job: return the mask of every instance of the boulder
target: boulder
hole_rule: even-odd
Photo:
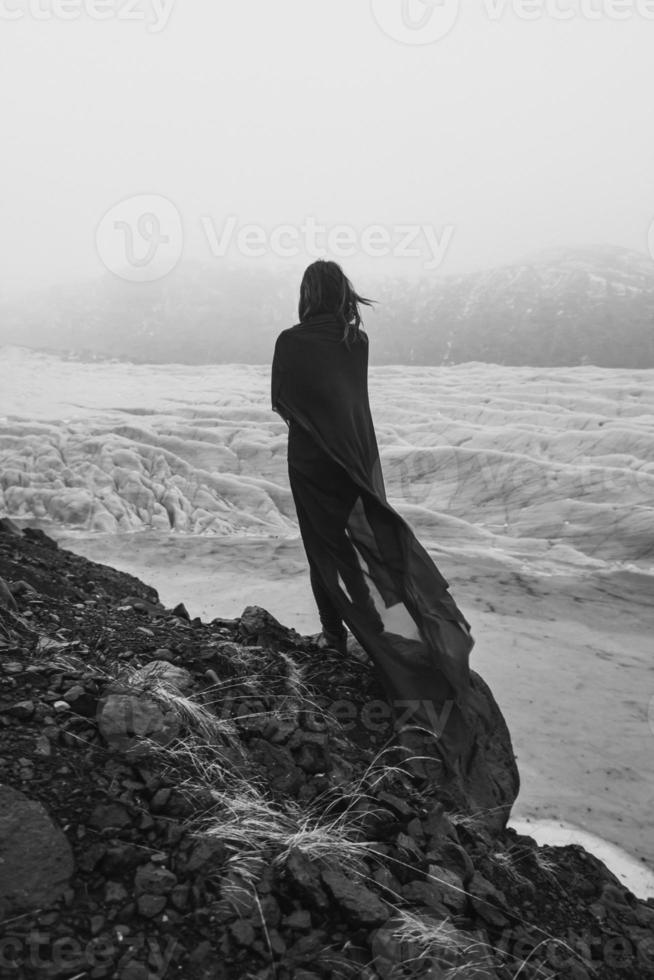
[[[368,927],[377,926],[387,921],[389,914],[389,907],[377,894],[364,885],[351,879],[338,870],[324,870],[322,874],[322,880],[329,893],[345,914],[347,918],[357,926]]]
[[[184,695],[188,693],[193,689],[194,681],[189,671],[165,660],[153,660],[135,672],[130,681],[130,686],[142,687],[146,689],[157,682]]]
[[[184,603],[180,602],[173,608],[172,613],[179,618],[190,621],[190,616],[186,607]]]
[[[17,537],[21,537],[23,533],[17,524],[8,517],[0,518],[0,534],[12,535]]]
[[[324,912],[328,906],[328,901],[323,887],[319,868],[301,851],[294,846],[290,851],[286,863],[285,869],[287,877],[304,904],[312,909]]]
[[[239,620],[240,633],[248,640],[253,640],[258,643],[265,641],[283,640],[288,641],[291,631],[285,627],[270,613],[264,608],[257,606],[247,606],[243,611]]]
[[[399,730],[396,743],[399,749],[401,763],[428,786],[438,786],[440,798],[447,810],[477,817],[480,825],[492,835],[499,835],[505,828],[519,790],[519,775],[510,735],[504,718],[488,686],[478,674],[471,672],[470,698],[465,714],[457,708],[445,721],[445,733],[448,723],[457,727],[467,745],[466,755],[453,766],[450,758],[451,738],[449,743],[419,728],[407,726]]]
[[[50,905],[58,899],[66,887],[74,869],[73,855],[67,838],[51,819],[42,805],[9,786],[0,786],[0,918]]]
[[[489,687],[474,670],[471,674],[471,698],[473,733],[473,750],[463,777],[463,787],[470,811],[478,814],[485,827],[493,833],[499,833],[505,828],[520,787],[519,774],[510,734],[504,717]]]
[[[147,755],[148,743],[153,742],[159,746],[167,746],[177,736],[179,729],[179,721],[175,714],[148,698],[134,694],[110,694],[98,702],[98,725],[100,733],[110,747],[125,753],[132,759]]]

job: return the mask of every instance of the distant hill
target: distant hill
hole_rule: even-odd
[[[609,245],[541,252],[521,262],[470,274],[412,280],[389,276],[365,287],[379,302],[373,313],[365,311],[366,326],[373,339],[373,363],[434,365],[478,361],[510,365],[561,366],[584,364],[612,367],[654,367],[654,261],[640,253]],[[159,363],[264,363],[269,361],[276,333],[296,320],[296,280],[261,267],[206,268],[188,263],[161,282],[133,285],[110,276],[80,287],[56,287],[41,292],[22,305],[0,301],[0,342],[60,351],[82,358],[104,357]]]
[[[654,262],[648,257],[622,248],[599,247],[543,252],[523,262],[422,284],[409,291],[401,281],[386,283],[380,297],[383,303],[378,330],[377,359],[385,362],[440,364],[480,361],[509,365],[568,366],[586,363],[609,367],[654,367]]]

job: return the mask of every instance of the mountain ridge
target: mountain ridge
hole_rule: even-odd
[[[590,364],[600,367],[654,367],[654,262],[646,254],[610,245],[587,245],[574,248],[543,249],[520,261],[502,264],[490,269],[416,280],[391,275],[365,284],[363,291],[377,300],[374,309],[365,311],[365,327],[372,337],[371,362],[377,364],[449,365],[476,361],[511,366],[557,367]],[[44,289],[21,304],[6,298],[0,302],[0,342],[69,354],[86,359],[113,358],[140,363],[269,363],[276,334],[296,320],[296,288],[287,271],[282,274],[267,267],[226,266],[216,269],[188,263],[161,282],[134,284],[108,276],[85,285]]]

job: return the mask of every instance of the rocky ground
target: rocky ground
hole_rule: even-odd
[[[102,978],[133,980],[249,978],[415,978],[482,980],[521,978],[654,978],[654,903],[638,902],[601,863],[579,847],[544,848],[504,827],[519,785],[509,734],[490,692],[476,675],[473,682],[480,710],[474,760],[462,783],[446,782],[428,745],[422,767],[412,766],[394,740],[389,711],[365,655],[354,647],[346,660],[281,625],[262,609],[250,606],[235,620],[190,621],[183,606],[166,610],[153,590],[132,577],[64,551],[37,529],[20,529],[0,520],[0,977],[51,980]]]

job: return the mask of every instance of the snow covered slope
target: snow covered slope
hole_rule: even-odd
[[[619,561],[647,569],[654,565],[654,371],[601,370],[596,368],[538,369],[469,364],[446,368],[377,367],[371,371],[370,389],[389,497],[424,539],[442,548],[475,553],[498,552],[517,561],[590,565]],[[259,366],[156,366],[73,362],[17,348],[0,349],[0,512],[102,532],[155,529],[222,535],[247,534],[282,536],[297,534],[286,470],[286,426],[269,408],[269,370]]]

